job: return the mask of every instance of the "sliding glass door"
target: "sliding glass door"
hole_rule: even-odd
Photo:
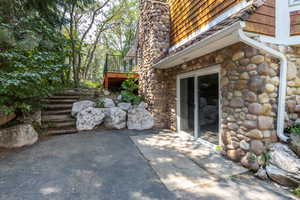
[[[178,103],[179,115],[179,128],[181,132],[187,133],[213,144],[218,145],[219,143],[219,114],[220,116],[219,107],[219,74],[217,69],[210,71],[199,71],[183,77],[178,79],[179,83],[178,85],[179,87],[179,105]]]

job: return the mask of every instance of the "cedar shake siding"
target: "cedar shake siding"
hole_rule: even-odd
[[[243,0],[208,0],[202,1],[204,0],[169,0],[170,11],[171,21],[171,35],[170,33],[171,46],[181,41],[194,32],[206,25],[217,17],[219,16],[227,10],[231,8],[241,2]]]
[[[300,35],[300,11],[295,11],[290,13],[291,25],[291,32],[290,34],[291,36]]]
[[[255,13],[250,16],[246,21],[246,26],[245,31],[261,34],[271,36],[275,36],[275,0],[267,0],[264,4],[255,11]]]
[[[171,23],[170,41],[172,46],[186,38],[193,33],[202,28],[209,23],[218,17],[223,14],[231,8],[244,1],[242,0],[205,0],[207,1],[199,0],[169,0]],[[275,36],[275,0],[267,0],[264,4],[255,10],[254,4],[253,7],[254,12],[246,21],[246,26],[245,31],[271,36]]]

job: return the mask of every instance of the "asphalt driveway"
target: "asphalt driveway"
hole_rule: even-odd
[[[150,200],[154,199],[171,200],[177,199],[160,181],[156,174],[130,139],[129,136],[140,134],[142,132],[128,131],[100,131],[96,132],[88,132],[72,135],[59,136],[42,141],[37,144],[0,157],[0,200],[39,200],[41,199],[70,200]],[[142,133],[149,134],[154,132],[152,131]]]

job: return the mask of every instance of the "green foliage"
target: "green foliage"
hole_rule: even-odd
[[[99,81],[84,80],[81,82],[81,87],[88,88],[101,88],[102,86],[101,82]]]
[[[294,190],[295,195],[299,197],[300,197],[300,186],[298,187]]]
[[[99,108],[104,108],[104,100],[102,99],[98,99],[96,102],[96,107]]]
[[[52,28],[51,25],[37,15],[30,15],[20,19],[14,24],[10,24],[0,23],[0,44],[3,48],[0,52],[0,109],[7,113],[14,112],[29,112],[35,107],[41,107],[40,99],[55,91],[63,86],[63,81],[62,79],[64,71],[69,67],[63,63],[69,53],[66,47],[67,41],[65,37],[57,30]],[[48,47],[45,42],[52,43]],[[8,41],[6,38],[10,38]]]
[[[123,90],[121,92],[122,100],[125,102],[131,103],[135,105],[138,105],[141,101],[142,100],[140,96],[136,95],[136,92],[139,86],[138,83],[138,79],[136,78],[130,78],[126,80],[122,83],[122,88]]]
[[[295,125],[295,126],[290,127],[286,129],[286,132],[290,133],[299,134],[300,134],[300,126],[299,125]]]

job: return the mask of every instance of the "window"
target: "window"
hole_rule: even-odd
[[[290,5],[298,5],[299,4],[300,6],[300,0],[290,0]]]

